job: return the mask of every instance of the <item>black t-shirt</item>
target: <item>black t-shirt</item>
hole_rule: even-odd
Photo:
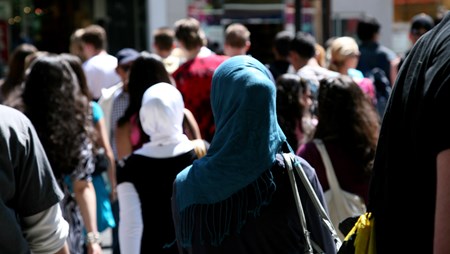
[[[360,55],[358,62],[357,69],[364,73],[364,77],[369,77],[369,73],[373,68],[377,67],[383,70],[387,77],[390,77],[390,62],[396,58],[396,54],[390,49],[376,42],[364,42],[359,45]]]
[[[400,72],[389,101],[383,120],[374,165],[374,169],[369,198],[369,209],[375,213],[377,244],[378,253],[431,253],[433,248],[433,238],[436,192],[436,158],[438,153],[445,149],[450,149],[450,122],[448,118],[450,105],[450,12],[435,28],[420,38],[413,47]],[[417,234],[419,240],[411,244],[411,238],[399,235],[404,233],[410,233]],[[400,242],[400,238],[406,241]]]
[[[172,186],[177,174],[192,163],[197,157],[193,149],[188,152],[175,157],[165,158],[152,158],[137,154],[130,155],[125,161],[123,165],[117,168],[117,184],[125,182],[129,182],[133,184],[138,194],[141,203],[142,215],[144,225],[144,229],[141,242],[141,253],[177,253],[177,249],[175,243],[168,249],[163,249],[164,245],[175,242],[175,233],[173,224],[171,206]]]

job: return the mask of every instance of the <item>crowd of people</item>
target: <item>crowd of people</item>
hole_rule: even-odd
[[[321,205],[328,211],[324,194],[329,188],[325,167],[314,140],[321,140],[327,150],[341,188],[360,197],[376,218],[377,248],[381,253],[422,251],[426,253],[448,253],[450,249],[449,195],[450,167],[450,140],[445,116],[449,107],[450,81],[449,69],[450,13],[438,23],[422,12],[411,20],[411,48],[402,57],[378,42],[380,26],[375,18],[364,17],[357,23],[357,37],[344,36],[334,37],[321,46],[310,33],[281,31],[273,38],[273,62],[265,63],[249,55],[252,44],[250,30],[243,23],[230,23],[224,31],[223,52],[212,52],[199,20],[190,17],[177,20],[172,27],[162,27],[152,32],[154,43],[149,51],[126,47],[114,54],[108,52],[107,32],[98,24],[73,30],[68,51],[63,53],[41,51],[31,44],[19,45],[11,54],[7,74],[0,84],[0,161],[0,223],[3,229],[0,235],[0,253],[60,253],[101,254],[103,246],[99,235],[108,228],[112,228],[112,250],[113,254],[154,253],[303,253],[309,242],[304,236],[297,206],[302,205],[314,247],[328,253],[337,253],[339,246],[333,239],[335,235],[322,223],[305,188],[299,186],[301,204],[296,204],[283,153],[291,153],[304,172]],[[404,229],[422,235],[421,242],[399,244],[396,234],[399,213],[416,223],[407,223]]]

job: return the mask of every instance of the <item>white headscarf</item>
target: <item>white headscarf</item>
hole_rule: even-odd
[[[173,85],[162,82],[154,85],[147,89],[143,96],[142,102],[139,114],[142,127],[145,133],[150,136],[150,142],[145,144],[139,149],[134,153],[150,157],[162,158],[173,157],[187,152],[193,149],[193,145],[183,133],[184,103],[181,93]]]

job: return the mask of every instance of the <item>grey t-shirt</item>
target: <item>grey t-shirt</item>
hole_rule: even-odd
[[[43,148],[31,123],[22,113],[12,108],[6,106],[0,105],[0,229],[0,253],[30,253],[29,248],[20,228],[20,218],[30,216],[43,211],[58,203],[63,198],[63,194],[58,185],[53,175],[52,170]]]

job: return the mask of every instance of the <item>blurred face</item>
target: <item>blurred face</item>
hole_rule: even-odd
[[[356,68],[358,63],[359,58],[359,54],[353,54],[351,55],[346,57],[345,63],[344,64],[347,69],[350,68]]]

